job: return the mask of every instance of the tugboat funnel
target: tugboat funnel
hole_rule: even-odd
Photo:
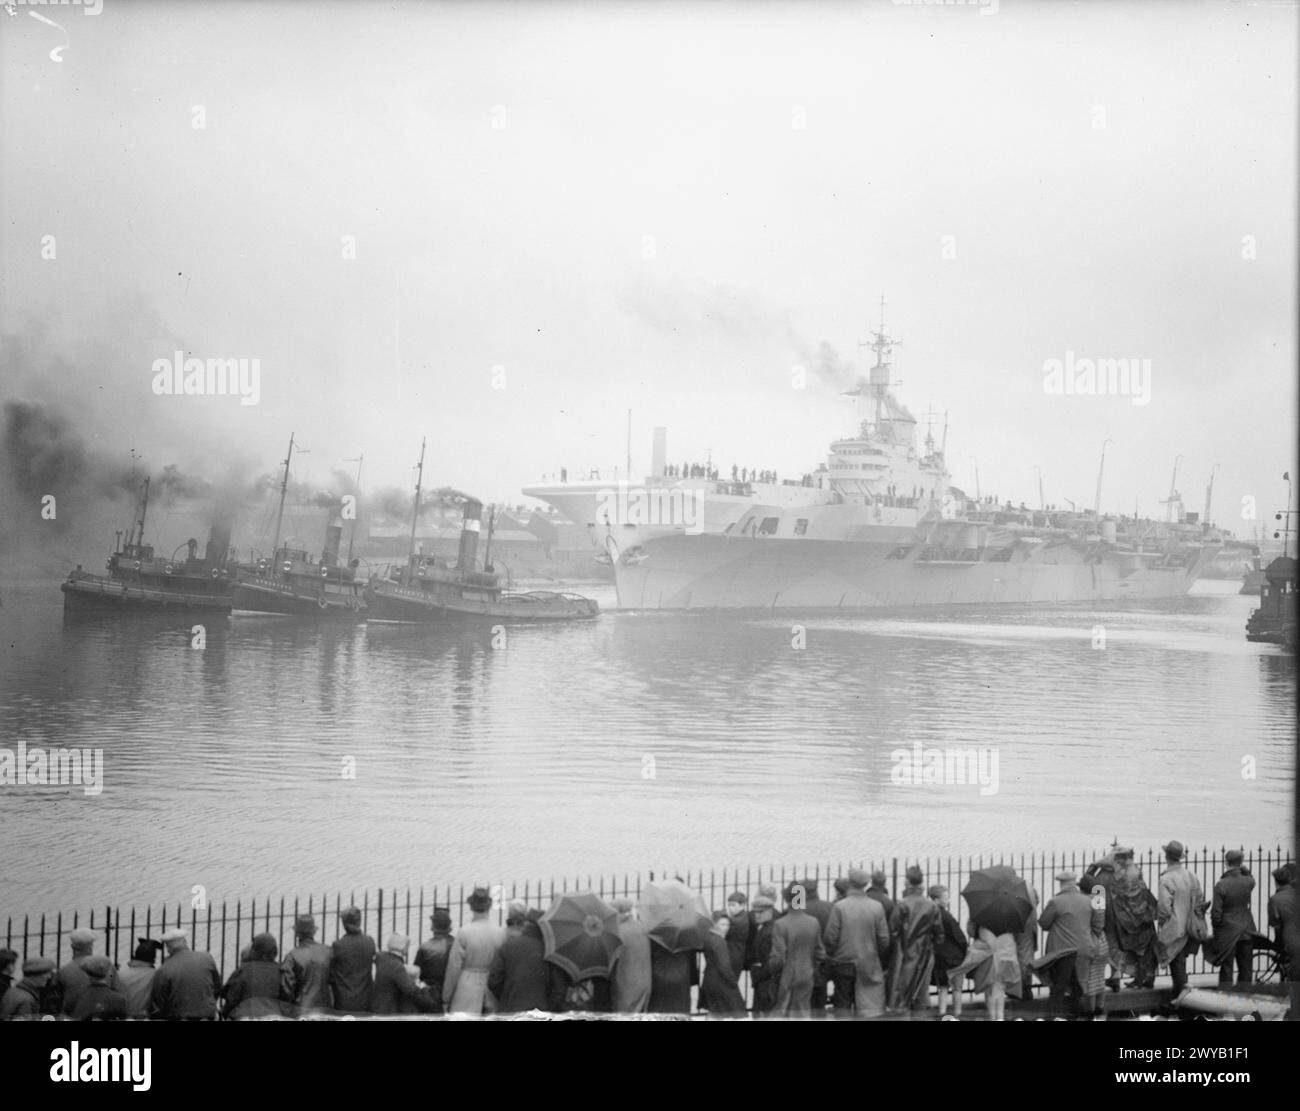
[[[458,570],[473,571],[481,525],[482,504],[479,500],[470,498],[465,505],[459,547],[457,566]]]
[[[343,526],[341,515],[332,514],[326,529],[322,558],[322,563],[327,566],[337,566]]]

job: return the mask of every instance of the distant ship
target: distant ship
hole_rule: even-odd
[[[891,391],[889,358],[894,342],[881,328],[873,333],[874,365],[851,393],[869,412],[854,435],[831,443],[824,489],[792,505],[763,499],[760,493],[722,533],[661,529],[630,546],[619,542],[615,526],[605,529],[621,608],[863,608],[926,605],[1059,603],[1178,597],[1188,592],[1203,566],[1221,551],[1224,535],[1190,513],[1168,522],[1101,516],[1099,501],[1091,513],[1034,511],[968,496],[950,484],[945,462],[946,430],[939,445],[928,432],[921,450],[916,445],[916,419]]]
[[[138,519],[125,535],[117,532],[117,549],[106,561],[107,575],[91,574],[79,565],[59,587],[64,595],[65,610],[98,609],[174,609],[228,613],[231,608],[231,591],[234,568],[228,561],[231,521],[221,516],[213,521],[204,555],[198,556],[198,541],[192,538],[166,558],[156,556],[153,546],[144,543],[150,483],[148,476],[143,479]],[[182,546],[186,549],[183,556],[176,555]]]
[[[443,496],[463,504],[462,529],[456,566],[452,567],[439,557],[427,557],[415,550],[415,537],[421,502],[424,450],[422,443],[413,503],[410,550],[405,565],[371,579],[365,590],[368,622],[420,624],[469,618],[525,622],[596,618],[600,609],[595,601],[575,594],[540,591],[517,593],[505,589],[490,560],[491,526],[481,571],[476,565],[478,539],[481,531],[482,501],[454,491],[443,491]]]
[[[330,512],[321,558],[314,564],[305,550],[280,545],[284,506],[294,445],[291,435],[282,478],[272,558],[258,560],[255,566],[241,574],[232,591],[233,615],[238,616],[288,616],[295,617],[361,619],[366,608],[361,584],[356,577],[357,560],[351,558],[351,539],[347,561],[340,564],[339,557],[343,526],[342,517],[336,512]]]

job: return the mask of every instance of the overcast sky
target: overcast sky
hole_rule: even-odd
[[[430,479],[510,502],[544,472],[622,465],[628,408],[633,410],[633,466],[647,468],[651,427],[668,425],[670,457],[807,472],[854,423],[851,407],[819,376],[795,390],[791,370],[824,341],[855,360],[886,295],[901,395],[914,412],[947,411],[953,482],[985,492],[1035,503],[1040,465],[1049,501],[1091,503],[1101,441],[1110,437],[1104,506],[1159,514],[1176,454],[1185,457],[1178,484],[1193,511],[1217,462],[1216,519],[1249,536],[1236,508],[1245,493],[1276,509],[1296,444],[1296,6],[1287,4],[1001,3],[997,11],[887,3],[456,4],[104,2],[102,11],[21,5],[0,18],[3,94],[0,104],[0,272],[7,353],[0,394],[61,406],[102,452],[202,470],[238,455],[269,471],[292,430],[311,451],[295,465],[311,480],[364,451],[370,481],[405,485],[425,435]],[[259,358],[261,399],[154,396],[152,364],[180,347],[196,356]],[[1067,356],[1150,359],[1151,399],[1046,395],[1044,361]]]

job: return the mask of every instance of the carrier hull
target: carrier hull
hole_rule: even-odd
[[[614,564],[619,607],[636,609],[779,608],[830,608],[861,609],[934,605],[1027,605],[1171,598],[1187,594],[1208,554],[1191,546],[1172,553],[1125,553],[1094,551],[1083,545],[1027,545],[1012,551],[1009,561],[891,558],[899,548],[889,540],[881,543],[678,535],[649,541]]]

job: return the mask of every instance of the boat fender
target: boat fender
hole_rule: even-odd
[[[141,563],[139,560],[135,560],[133,565],[135,570],[141,570]]]
[[[320,573],[323,578],[328,576],[328,569],[327,565],[322,564],[320,568]]]
[[[328,605],[327,600],[323,597],[318,598],[318,604],[319,608],[323,611],[327,609]]]
[[[112,561],[111,557],[105,560],[105,568],[111,570],[112,568]]]
[[[425,568],[422,564],[418,569],[417,573],[419,577],[425,577]]]
[[[291,571],[291,563],[289,560],[285,560],[282,565],[282,571],[287,574]]]
[[[212,568],[209,576],[213,579],[217,579],[219,577],[220,573],[217,568]]]
[[[165,568],[165,574],[170,575],[174,574],[174,568],[171,564],[167,564]]]

